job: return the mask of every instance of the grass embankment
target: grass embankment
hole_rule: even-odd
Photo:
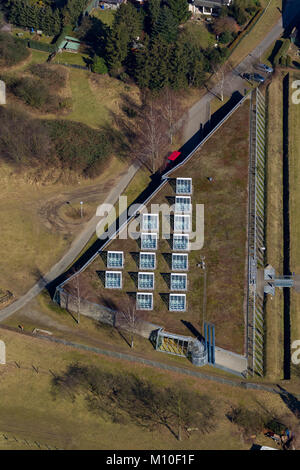
[[[157,255],[157,267],[155,274],[154,310],[147,315],[147,319],[172,331],[188,335],[191,333],[183,323],[183,319],[199,329],[202,323],[203,279],[202,273],[196,266],[200,259],[200,255],[205,255],[208,268],[208,283],[206,319],[216,324],[217,345],[242,353],[244,340],[243,304],[245,263],[248,151],[249,111],[247,102],[198,153],[179,171],[172,176],[193,177],[194,192],[192,198],[194,205],[194,225],[195,223],[195,203],[205,204],[205,241],[203,250],[191,251],[189,255],[189,267],[188,276],[189,288],[187,296],[188,309],[186,313],[169,312],[166,304],[169,291],[168,278],[171,248],[168,240],[160,240]],[[99,256],[82,275],[82,284],[90,301],[98,302],[101,297],[110,302],[119,302],[121,298],[120,291],[104,289],[98,273],[105,270],[105,262]],[[125,252],[125,269],[123,275],[123,294],[136,291],[135,273],[138,269],[136,262],[139,246],[134,239],[114,240],[109,246],[109,250],[121,250]],[[151,202],[151,204],[169,203],[175,195],[171,185],[167,185]],[[208,181],[207,176],[214,176],[213,184]]]
[[[299,203],[300,193],[300,136],[299,132],[300,124],[300,104],[293,103],[291,97],[289,109],[289,179],[290,189],[289,193],[290,199],[290,270],[298,275],[300,274],[300,207]],[[291,313],[291,343],[300,339],[300,293],[292,289],[291,294],[290,315]],[[294,378],[300,378],[300,366],[292,365],[291,371]],[[295,80],[300,80],[300,72],[291,72],[290,77],[290,84]],[[291,94],[296,90],[290,89]]]
[[[277,417],[286,414],[291,419],[291,414],[278,396],[263,392],[248,391],[217,384],[213,382],[192,379],[185,376],[184,381],[186,386],[201,394],[209,395],[213,405],[215,415],[213,428],[207,433],[192,432],[190,438],[179,441],[165,427],[157,426],[151,432],[148,427],[141,427],[133,423],[116,423],[88,410],[84,394],[77,394],[75,400],[59,395],[55,398],[52,392],[51,382],[54,374],[62,374],[70,364],[76,361],[83,365],[95,365],[105,372],[126,375],[131,373],[160,387],[174,386],[183,379],[183,376],[139,365],[112,359],[63,346],[50,343],[4,330],[0,330],[0,338],[5,341],[7,350],[7,366],[1,366],[2,379],[0,385],[1,402],[0,406],[1,416],[0,425],[1,437],[4,433],[10,440],[0,439],[0,448],[28,448],[25,439],[32,445],[35,440],[44,448],[47,446],[62,449],[217,449],[249,449],[253,441],[243,440],[237,426],[229,421],[226,415],[234,407],[245,406],[249,409],[255,409],[259,412],[266,410]],[[270,441],[259,434],[256,441],[260,445],[270,445]],[[15,361],[21,366],[16,367]],[[18,442],[12,440],[16,437]]]
[[[240,63],[254,48],[258,46],[268,33],[276,24],[279,20],[281,16],[282,0],[271,0],[269,3],[269,0],[260,0],[261,6],[264,8],[268,7],[265,12],[253,28],[240,42],[229,58],[230,64],[234,67]]]
[[[59,178],[59,169],[49,170],[48,185],[42,185],[42,181],[47,182],[47,172],[34,179],[20,173],[16,174],[7,164],[1,163],[0,172],[1,189],[0,208],[2,217],[1,244],[0,251],[3,264],[0,274],[0,288],[11,290],[17,297],[25,292],[37,279],[40,273],[44,274],[63,254],[88,217],[93,215],[97,207],[105,198],[127,168],[127,162],[114,157],[90,181],[78,176],[75,183],[67,176],[54,185],[49,184]],[[137,88],[107,77],[98,77],[96,81],[92,80],[90,72],[66,68],[67,82],[62,91],[72,101],[72,111],[64,119],[76,121],[98,130],[102,125],[109,125],[112,120],[111,112],[119,112],[122,101],[121,95],[128,93],[138,99],[138,92]],[[28,74],[30,67],[34,64],[44,63],[49,55],[32,49],[30,59],[6,71],[11,76],[22,77],[24,73]],[[70,208],[64,205],[68,200],[76,209],[80,200],[84,200],[85,216],[83,220],[70,218]],[[58,119],[63,117],[59,114],[42,114],[36,109],[33,116],[48,119]],[[138,190],[142,187],[136,180],[135,184]],[[64,151],[64,146],[60,145],[60,151]],[[27,106],[26,111],[34,112]],[[11,98],[8,104],[13,104]],[[43,157],[49,153],[48,149]]]
[[[283,86],[282,82],[283,78],[282,74],[278,73],[274,78],[268,89],[268,141],[266,171],[267,177],[266,236],[267,256],[268,264],[272,265],[278,274],[282,274],[283,262],[283,173],[282,162],[283,140]],[[266,340],[265,353],[266,377],[272,380],[283,379],[283,291],[277,288],[276,295],[272,298],[268,295],[266,306],[266,333],[265,342]]]

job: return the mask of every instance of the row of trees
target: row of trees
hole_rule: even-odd
[[[38,2],[33,2],[29,0],[7,0],[6,6],[8,11],[8,17],[9,21],[22,27],[26,27],[35,29],[40,29],[47,35],[58,35],[64,25],[68,25],[75,26],[89,0],[65,0],[63,4],[59,8],[56,3]]]
[[[193,430],[202,433],[211,431],[214,427],[215,413],[212,401],[207,395],[202,395],[190,388],[185,387],[178,383],[167,387],[155,385],[151,382],[131,374],[114,374],[105,371],[96,366],[86,366],[76,363],[70,365],[62,375],[53,378],[52,383],[54,396],[62,395],[75,400],[79,392],[84,393],[89,410],[99,415],[103,419],[122,424],[130,423],[153,430],[159,427],[165,428],[179,440],[190,435]]]

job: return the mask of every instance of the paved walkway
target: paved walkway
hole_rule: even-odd
[[[7,307],[0,311],[0,320],[1,322],[21,308],[41,292],[45,287],[48,284],[62,274],[73,262],[78,256],[94,234],[98,223],[104,217],[94,216],[86,225],[84,229],[76,238],[67,252],[51,269],[46,275],[42,278],[24,295]],[[138,163],[132,164],[119,182],[111,191],[103,203],[115,205],[119,198],[119,197],[124,191],[140,167]]]

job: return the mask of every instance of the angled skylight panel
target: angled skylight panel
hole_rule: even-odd
[[[139,290],[148,289],[153,290],[154,288],[154,273],[140,272],[138,274],[138,288]]]
[[[156,267],[156,255],[157,254],[153,253],[140,252],[140,256],[139,265],[140,269],[155,269]]]
[[[183,291],[187,290],[187,274],[178,274],[172,273],[171,276],[171,290],[176,290]]]
[[[189,235],[187,234],[174,234],[173,237],[173,250],[182,251],[188,251],[189,249]]]
[[[172,253],[172,270],[179,271],[183,271],[188,269],[188,254]]]
[[[190,196],[176,196],[175,201],[175,212],[178,212],[191,213],[192,209],[191,198]]]
[[[176,194],[192,194],[192,178],[176,178]]]
[[[121,289],[122,287],[122,272],[114,271],[106,271],[105,274],[105,286],[106,288],[110,288]]]
[[[158,231],[159,229],[159,215],[157,214],[143,214],[142,225],[142,230],[147,231]]]
[[[174,217],[174,231],[179,232],[190,232],[191,230],[191,219],[190,215],[183,215],[175,214]]]
[[[153,308],[153,294],[151,293],[137,293],[136,298],[136,306],[137,310],[152,310]]]
[[[107,254],[107,267],[110,268],[123,268],[124,260],[124,255],[123,251],[108,251]]]
[[[156,250],[157,248],[157,233],[142,233],[141,236],[141,249],[146,250]]]
[[[169,311],[185,311],[186,309],[186,294],[170,294],[169,297]]]

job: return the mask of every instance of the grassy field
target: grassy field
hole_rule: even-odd
[[[264,14],[259,20],[248,35],[242,39],[238,45],[229,58],[230,64],[234,67],[240,63],[253,49],[259,45],[266,35],[279,20],[281,16],[280,10],[282,7],[282,0],[271,0],[269,3],[269,0],[260,0],[260,4],[264,8],[268,6]]]
[[[61,52],[56,55],[53,60],[52,63],[62,64],[66,63],[67,64],[84,66],[85,68],[90,60],[89,56],[87,54],[77,53]]]
[[[282,197],[283,191],[282,170],[282,155],[283,143],[282,134],[283,118],[282,114],[283,104],[283,94],[282,83],[283,77],[279,71],[274,77],[268,89],[268,143],[267,166],[267,205],[266,209],[267,213],[266,238],[267,254],[268,263],[272,265],[278,273],[282,273],[283,259],[283,223],[282,216],[283,204]],[[271,379],[276,380],[283,377],[283,293],[281,289],[277,289],[275,297],[268,296],[266,306],[266,343],[265,354],[266,376]]]
[[[41,273],[45,274],[50,267],[64,254],[72,241],[81,229],[83,223],[87,222],[87,215],[93,215],[97,207],[106,197],[109,190],[121,176],[127,165],[114,157],[102,174],[93,180],[67,181],[45,186],[27,181],[20,175],[15,175],[11,179],[11,170],[3,164],[0,165],[0,178],[2,190],[0,200],[1,221],[0,250],[1,261],[0,280],[1,289],[10,289],[16,297],[22,294],[39,279]],[[77,201],[83,198],[89,211],[82,220],[73,220],[64,212],[65,201],[69,201],[76,206]]]
[[[194,202],[205,204],[205,244],[203,250],[191,252],[189,258],[189,291],[187,297],[188,311],[184,313],[169,312],[165,303],[168,290],[166,278],[170,268],[168,260],[171,250],[168,240],[161,240],[157,256],[156,285],[154,296],[154,310],[147,315],[147,319],[172,331],[188,335],[190,331],[182,322],[190,322],[199,329],[202,322],[203,276],[196,266],[200,259],[200,255],[205,255],[208,268],[208,283],[206,319],[216,324],[217,345],[230,348],[238,352],[243,352],[244,336],[243,307],[245,260],[247,185],[249,115],[248,104],[245,104],[199,152],[173,177],[180,176],[184,177],[193,176],[194,193],[192,198]],[[104,289],[102,281],[97,272],[105,271],[105,263],[100,256],[80,275],[90,301],[98,301],[118,302],[121,296],[118,291]],[[109,250],[123,250],[125,254],[125,265],[123,293],[136,291],[134,273],[137,269],[136,254],[139,249],[136,241],[128,238],[127,240],[115,240],[109,245]],[[170,202],[174,194],[171,185],[166,185],[151,202],[153,204]],[[207,175],[213,175],[215,179],[213,184],[207,181]]]
[[[269,440],[260,435],[255,439],[243,439],[238,428],[227,419],[226,415],[232,406],[245,406],[259,410],[267,409],[269,413],[278,417],[285,415],[292,423],[294,418],[278,396],[263,392],[248,391],[201,380],[184,377],[185,384],[202,394],[208,394],[212,400],[215,412],[214,428],[209,432],[202,433],[194,432],[189,439],[184,439],[180,442],[168,431],[160,426],[151,432],[147,427],[143,428],[133,424],[116,424],[88,411],[83,394],[79,394],[74,401],[60,396],[55,397],[52,392],[51,381],[53,374],[62,373],[70,363],[77,362],[86,365],[96,365],[105,371],[124,374],[132,373],[160,386],[174,385],[183,379],[183,376],[113,359],[28,337],[4,330],[0,330],[0,338],[5,341],[7,350],[7,365],[1,367],[0,392],[1,396],[0,411],[0,449],[12,449],[37,448],[36,441],[43,450],[49,448],[70,449],[187,449],[249,449],[254,441],[261,445],[273,445]],[[3,433],[8,439],[4,440]],[[16,361],[20,367],[16,367]]]
[[[300,273],[300,209],[299,205],[300,189],[300,138],[299,134],[300,122],[300,105],[294,104],[291,98],[289,112],[289,164],[290,192],[290,248],[291,272]],[[291,342],[300,339],[300,294],[291,289]],[[300,80],[300,72],[292,72],[290,75],[290,84],[295,80]],[[300,378],[299,366],[294,366],[294,374]],[[294,91],[290,86],[291,93]]]

